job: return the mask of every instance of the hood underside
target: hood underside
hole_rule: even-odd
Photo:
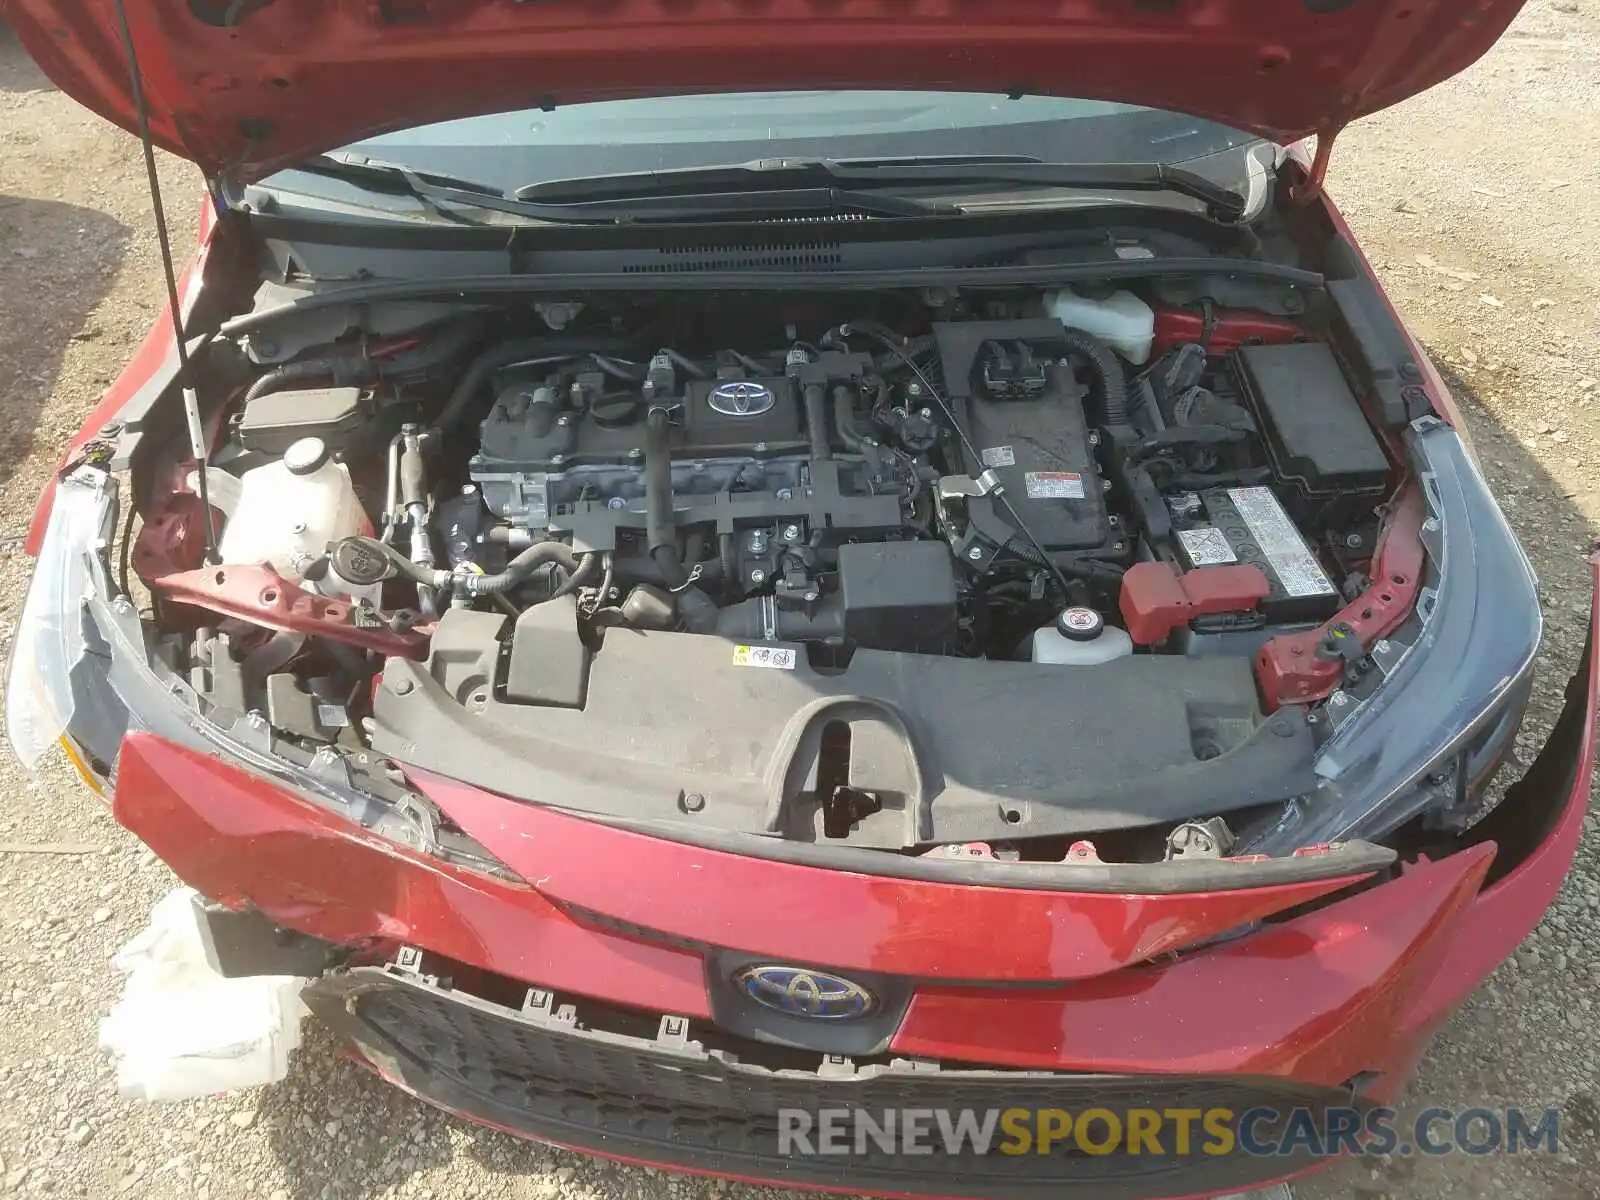
[[[540,0],[129,0],[125,4],[144,77],[155,142],[198,163],[206,172],[247,181],[315,153],[386,131],[473,114],[653,95],[793,89],[894,88],[1060,95],[1126,102],[1190,113],[1281,141],[1332,130],[1434,85],[1480,58],[1520,9],[1524,0],[1006,0],[757,0]],[[129,130],[137,126],[126,57],[112,0],[0,0],[20,39],[56,83],[79,101]]]

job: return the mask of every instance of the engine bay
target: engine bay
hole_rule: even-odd
[[[207,481],[218,561],[206,563],[194,462],[181,463],[143,518],[131,562],[152,593],[171,657],[216,704],[261,715],[276,734],[315,746],[370,748],[457,773],[494,757],[481,745],[431,750],[426,726],[453,712],[529,742],[496,768],[511,774],[543,745],[606,753],[620,733],[629,765],[724,771],[747,783],[779,773],[778,800],[751,804],[750,828],[853,838],[889,809],[896,828],[867,843],[895,849],[994,834],[985,817],[950,818],[952,789],[1037,837],[1160,819],[1160,794],[1215,792],[1214,808],[1281,799],[1305,787],[1319,704],[1348,683],[1371,638],[1403,620],[1418,581],[1406,567],[1419,510],[1337,347],[1308,319],[1082,286],[931,305],[914,296],[569,300],[521,309],[413,304],[329,332],[235,342]],[[965,744],[976,698],[999,724],[1037,725],[1040,706],[1093,704],[1120,700],[1089,740]],[[734,769],[713,750],[679,755],[686,722],[723,723],[751,756]],[[1143,771],[1141,800],[1097,808],[1085,800]],[[910,768],[854,728],[862,719],[910,747]],[[1053,818],[1004,797],[1058,789]],[[807,703],[848,713],[780,733]],[[929,790],[945,794],[940,821],[929,819]]]

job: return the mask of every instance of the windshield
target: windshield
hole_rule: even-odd
[[[480,182],[507,192],[526,185],[561,179],[736,164],[772,157],[845,159],[966,155],[1015,155],[1062,163],[1183,163],[1227,186],[1237,186],[1244,171],[1242,156],[1228,153],[1257,140],[1252,135],[1194,117],[1119,103],[1055,97],[907,91],[793,91],[668,97],[579,104],[548,111],[524,110],[439,123],[369,138],[338,151]],[[268,178],[264,185],[332,199],[352,199],[348,185],[290,170]]]

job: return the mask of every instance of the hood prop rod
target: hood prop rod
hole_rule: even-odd
[[[169,232],[164,210],[141,68],[126,12],[125,0],[114,0],[121,41],[126,55],[139,136],[142,146],[178,360],[177,380],[180,386],[190,447],[196,462],[199,495],[202,510],[206,562],[214,564],[219,561],[213,515],[209,499],[208,468],[209,457],[179,299]]]

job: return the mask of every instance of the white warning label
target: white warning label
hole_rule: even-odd
[[[983,463],[986,467],[995,469],[1014,466],[1016,461],[1013,447],[1009,445],[1000,445],[986,448],[982,450],[980,456]]]
[[[1031,499],[1084,499],[1086,495],[1082,474],[1073,472],[1027,472],[1024,477],[1026,494]]]
[[[1191,564],[1196,567],[1211,565],[1237,563],[1237,557],[1222,531],[1212,525],[1178,531],[1178,537]]]
[[[732,664],[736,666],[757,667],[787,670],[794,670],[797,662],[797,651],[792,648],[743,645],[736,645],[733,650]]]
[[[1295,597],[1336,594],[1336,590],[1286,513],[1271,492],[1265,487],[1228,489],[1228,495],[1287,593]]]

